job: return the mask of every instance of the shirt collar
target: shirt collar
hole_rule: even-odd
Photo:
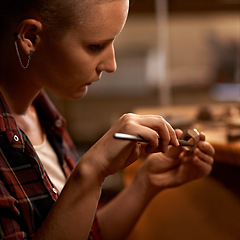
[[[46,131],[51,131],[55,134],[61,136],[63,135],[65,129],[66,123],[65,119],[61,116],[49,98],[44,90],[41,90],[39,94],[35,99],[34,102],[40,121],[43,125]],[[0,132],[5,132],[9,142],[13,147],[22,151],[25,149],[24,136],[18,126],[10,109],[3,96],[0,91]]]
[[[23,136],[21,131],[17,125],[13,115],[9,108],[9,107],[4,98],[1,92],[0,93],[0,132],[5,132],[9,142],[13,147],[22,151],[24,151],[24,147],[25,147],[23,139]]]
[[[54,134],[56,134],[62,137],[66,127],[66,122],[62,115],[60,114],[48,96],[44,90],[41,90],[39,94],[34,100],[34,104],[37,110],[40,121],[44,126],[46,130],[50,130],[54,132]]]

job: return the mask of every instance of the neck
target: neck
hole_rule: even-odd
[[[40,89],[33,86],[33,84],[28,80],[32,78],[26,78],[30,84],[24,83],[24,80],[18,77],[19,78],[8,78],[6,81],[6,78],[1,78],[0,85],[0,89],[12,113],[13,114],[18,125],[25,133],[31,141],[33,145],[38,145],[42,143],[43,139],[43,130],[36,111],[35,107],[32,105],[33,101],[37,95],[39,93]]]
[[[33,86],[30,81],[26,82],[22,79],[19,77],[14,78],[14,77],[10,79],[10,78],[6,79],[1,77],[0,85],[0,89],[13,114],[18,115],[24,115],[32,104],[33,101],[38,94],[41,89]]]

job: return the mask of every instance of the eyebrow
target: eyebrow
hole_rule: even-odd
[[[100,40],[92,41],[88,41],[91,43],[92,42],[94,44],[98,44],[107,43],[111,42],[115,40],[115,38],[111,38],[111,39]]]

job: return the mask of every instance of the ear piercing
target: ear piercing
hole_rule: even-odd
[[[14,34],[15,41],[16,40],[20,40],[21,39],[20,34],[19,35],[16,31]]]
[[[29,66],[31,58],[34,52],[33,50],[30,50],[30,53],[29,53],[26,65],[23,64],[20,54],[18,49],[17,40],[20,40],[21,39],[20,34],[16,33],[14,33],[15,41],[16,42],[14,42],[17,55],[20,65],[23,69],[27,69]]]

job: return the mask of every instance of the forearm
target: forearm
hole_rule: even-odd
[[[154,196],[154,194],[150,194],[145,190],[146,185],[137,179],[136,179],[127,187],[115,198],[105,206],[99,210],[97,214],[102,234],[104,240],[112,240],[110,239],[118,240],[122,240],[126,238],[129,234],[142,214],[148,204]]]
[[[99,199],[101,192],[101,185],[96,176],[97,175],[93,170],[83,163],[77,165],[63,190],[58,199],[54,205],[47,218],[38,232],[34,239],[39,240],[54,240],[58,239],[65,240],[78,240],[87,239],[91,228],[92,223],[94,219]]]

